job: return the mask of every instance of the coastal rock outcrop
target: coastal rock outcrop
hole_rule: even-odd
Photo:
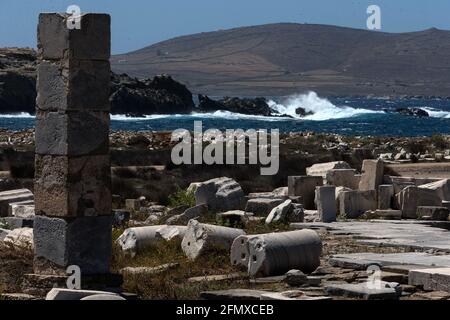
[[[273,113],[277,113],[276,111],[270,108],[265,98],[249,98],[225,97],[219,100],[214,100],[204,95],[198,95],[199,104],[198,108],[200,112],[213,112],[219,110],[228,111],[236,113],[246,114],[251,115],[258,115],[269,116]]]
[[[430,116],[428,112],[420,108],[416,108],[416,107],[409,108],[401,107],[402,108],[397,108],[393,111],[396,113],[409,116],[422,117],[428,117]]]
[[[124,74],[111,73],[111,86],[110,90],[111,114],[124,114],[130,116],[141,116],[155,114],[183,114],[190,113],[194,107],[192,93],[182,84],[167,75],[159,75],[151,79],[140,80]],[[0,113],[35,113],[36,89],[36,70],[37,66],[36,53],[33,49],[23,48],[0,48]]]
[[[176,81],[171,77],[167,75],[162,75],[156,76],[152,79],[143,80],[143,81],[130,77],[125,74],[119,75],[112,73],[111,86],[111,94],[110,99],[113,114],[124,114],[130,116],[141,116],[153,114],[186,114],[191,112],[194,106],[192,98],[192,93],[182,84]]]

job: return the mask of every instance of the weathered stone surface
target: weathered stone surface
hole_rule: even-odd
[[[290,226],[295,229],[325,229],[334,234],[339,234],[354,235],[356,242],[366,245],[381,246],[416,248],[421,250],[436,249],[441,251],[450,252],[450,234],[447,230],[437,227],[431,227],[429,222],[415,220],[401,221],[373,220],[371,221],[356,221],[336,222],[331,224],[321,223],[292,223]],[[448,226],[448,222],[439,222],[440,225]],[[420,259],[415,255],[413,259]],[[411,260],[408,264],[415,264]]]
[[[18,228],[11,231],[7,234],[3,240],[5,243],[9,243],[16,247],[33,248],[34,243],[33,242],[33,229],[31,228]]]
[[[288,285],[293,286],[300,286],[304,285],[308,283],[308,281],[307,277],[302,271],[293,269],[294,270],[289,270],[286,274],[285,281]]]
[[[34,204],[30,205],[14,204],[10,204],[10,209],[12,216],[19,218],[33,218],[35,215],[35,208]]]
[[[186,210],[182,213],[182,214],[171,217],[165,222],[170,225],[177,224],[186,224],[192,219],[199,218],[202,216],[206,215],[208,212],[208,206],[205,204],[200,204]]]
[[[46,61],[42,61],[38,66],[37,89],[38,93],[36,102],[38,110],[45,111],[103,111],[107,112],[111,109],[109,100],[111,75],[110,66],[108,61],[97,61],[87,60],[79,61],[71,60],[63,64]]]
[[[30,218],[9,217],[8,217],[3,217],[5,218],[0,218],[0,222],[5,224],[7,225],[9,229],[28,228],[33,228],[34,221],[34,217]]]
[[[274,208],[284,202],[284,200],[280,198],[252,198],[247,201],[247,203],[245,209],[246,212],[248,212],[252,213],[257,216],[267,216],[272,210]]]
[[[107,154],[109,149],[109,127],[110,117],[108,112],[72,112],[62,114],[58,112],[38,112],[36,119],[35,140],[36,138],[36,153],[42,155],[70,156],[99,155]]]
[[[110,54],[110,16],[105,14],[94,14],[90,13],[82,15],[80,29],[72,29],[67,28],[67,14],[47,13],[41,13],[39,16],[38,39],[38,53],[41,59],[58,60],[67,58],[85,60],[109,60]]]
[[[230,273],[232,274],[215,275],[192,277],[188,279],[188,282],[194,283],[209,282],[207,283],[220,282],[226,282],[236,280],[240,280],[247,277],[245,274],[241,273]]]
[[[425,269],[409,270],[409,285],[419,286],[423,287],[424,290],[429,291],[441,291],[450,292],[450,268],[433,268],[429,269]]]
[[[34,199],[32,200],[27,200],[23,201],[13,202],[9,204],[8,213],[9,216],[14,216],[13,213],[13,211],[14,207],[19,206],[23,206],[34,205]]]
[[[313,166],[306,168],[306,174],[309,176],[320,176],[324,179],[326,179],[327,175],[328,172],[332,170],[339,169],[351,169],[350,165],[346,162],[342,161],[338,161],[334,162],[322,163],[314,164]]]
[[[317,208],[319,219],[324,222],[332,222],[336,221],[337,211],[336,201],[335,197],[335,193],[336,189],[335,186],[322,186],[320,187],[316,187],[315,196],[315,201]]]
[[[315,187],[323,185],[323,178],[320,176],[288,176],[288,192],[290,196],[302,196],[303,200],[303,204],[305,209],[315,209],[314,201],[315,195]]]
[[[224,212],[218,213],[216,215],[218,219],[226,223],[230,226],[234,226],[247,223],[250,220],[248,219],[254,215],[250,212],[246,212],[242,210],[233,210],[231,211]]]
[[[98,156],[90,156],[73,158],[64,156],[44,156],[36,155],[35,166],[35,211],[37,215],[43,215],[59,217],[94,216],[111,215],[110,166],[110,159],[108,155]]]
[[[204,204],[208,205],[208,208],[212,210],[222,211],[226,211],[238,209],[242,209],[244,207],[245,203],[244,193],[240,185],[233,179],[225,177],[213,179],[198,184],[195,193],[196,203],[197,205]]]
[[[372,190],[378,191],[378,186],[383,183],[384,169],[384,165],[383,161],[379,160],[364,160],[362,167],[362,173],[361,180],[359,186],[359,190],[363,191]]]
[[[15,189],[17,190],[12,190],[0,192],[0,217],[3,217],[8,216],[9,210],[9,204],[17,202],[29,200],[33,200],[34,199],[33,195],[31,191],[27,189]]]
[[[322,243],[316,232],[311,230],[296,231],[256,235],[240,236],[234,240],[231,249],[230,258],[232,265],[241,265],[246,267],[250,276],[253,277],[260,274],[266,276],[281,275],[292,269],[297,269],[307,273],[314,271],[320,264],[320,257],[322,250]]]
[[[442,201],[435,191],[430,189],[422,188],[418,188],[414,186],[409,186],[402,190],[400,193],[396,194],[396,202],[399,209],[402,210],[403,218],[416,219],[417,217],[417,206],[441,206]]]
[[[401,287],[396,283],[391,283],[380,281],[381,287],[379,288],[369,287],[369,283],[349,284],[335,284],[327,286],[325,290],[328,294],[337,296],[354,297],[360,298],[368,300],[377,299],[381,299],[385,300],[390,299],[398,299],[401,294]]]
[[[369,210],[375,210],[377,206],[376,191],[374,190],[367,191],[345,191],[340,193],[339,197],[340,211],[339,209],[340,214],[345,214],[347,218],[356,218],[363,214]]]
[[[89,296],[100,295],[107,295],[121,297],[114,293],[101,291],[85,290],[66,289],[60,288],[54,288],[48,292],[46,296],[45,300],[80,300],[84,298]]]
[[[273,208],[267,217],[265,221],[266,224],[268,224],[287,221],[287,218],[289,214],[293,209],[293,205],[291,200],[286,200],[286,201],[277,206],[277,207]]]
[[[427,189],[435,191],[438,197],[440,197],[442,201],[450,201],[450,179],[444,179],[438,181],[425,184],[419,186],[420,189]]]
[[[392,208],[394,193],[394,186],[392,185],[379,185],[378,190],[378,209],[390,209]]]
[[[51,264],[64,268],[70,265],[78,265],[81,269],[82,274],[100,274],[109,272],[110,261],[112,246],[111,240],[112,234],[112,220],[111,216],[96,217],[79,217],[67,220],[58,218],[51,218],[43,216],[36,216],[35,220],[34,229],[35,259],[35,272],[42,271]]]
[[[216,249],[229,251],[232,244],[235,239],[240,236],[245,235],[245,232],[241,229],[225,227],[207,224],[202,224],[195,220],[190,220],[184,237],[181,246],[183,251],[189,259],[194,260],[203,254],[207,253],[210,249]]]
[[[420,205],[417,209],[417,218],[421,220],[443,221],[447,221],[449,216],[449,209],[445,207],[422,206],[421,207]]]
[[[327,172],[326,177],[326,184],[333,185],[337,187],[346,187],[354,190],[358,190],[361,176],[356,174],[356,170],[352,169],[334,169]]]
[[[157,237],[157,232],[162,228],[167,227],[164,225],[159,225],[155,226],[151,226],[131,228],[126,229],[122,234],[117,240],[117,242],[121,249],[132,256],[144,250],[150,246],[156,243],[162,238]]]

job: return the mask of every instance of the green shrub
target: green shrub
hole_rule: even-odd
[[[177,191],[168,197],[169,203],[169,207],[173,208],[186,205],[184,206],[192,207],[196,205],[195,196],[193,191],[182,190],[181,188],[177,187]]]

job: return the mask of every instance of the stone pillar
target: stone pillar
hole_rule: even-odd
[[[337,212],[336,199],[335,195],[336,191],[335,186],[323,186],[319,187],[316,187],[315,194],[315,202],[317,207],[318,213],[320,220],[327,223],[336,221]]]
[[[383,183],[384,169],[384,162],[380,160],[364,160],[362,167],[362,174],[361,179],[359,185],[359,190],[364,191],[373,190],[378,191],[378,186]]]
[[[73,265],[79,266],[83,275],[108,274],[110,268],[112,223],[109,143],[110,23],[110,16],[105,14],[85,14],[81,16],[80,29],[68,29],[67,24],[67,14],[45,13],[39,15],[38,38],[38,66],[36,124],[35,187],[34,186],[36,216],[34,226],[34,241],[35,247],[34,272],[44,274],[65,274],[66,266]]]

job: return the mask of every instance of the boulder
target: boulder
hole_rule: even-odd
[[[245,202],[245,195],[240,185],[234,179],[224,177],[209,180],[198,184],[195,193],[196,203],[197,205],[206,204],[210,210],[217,211],[226,211],[239,209],[243,209]]]

